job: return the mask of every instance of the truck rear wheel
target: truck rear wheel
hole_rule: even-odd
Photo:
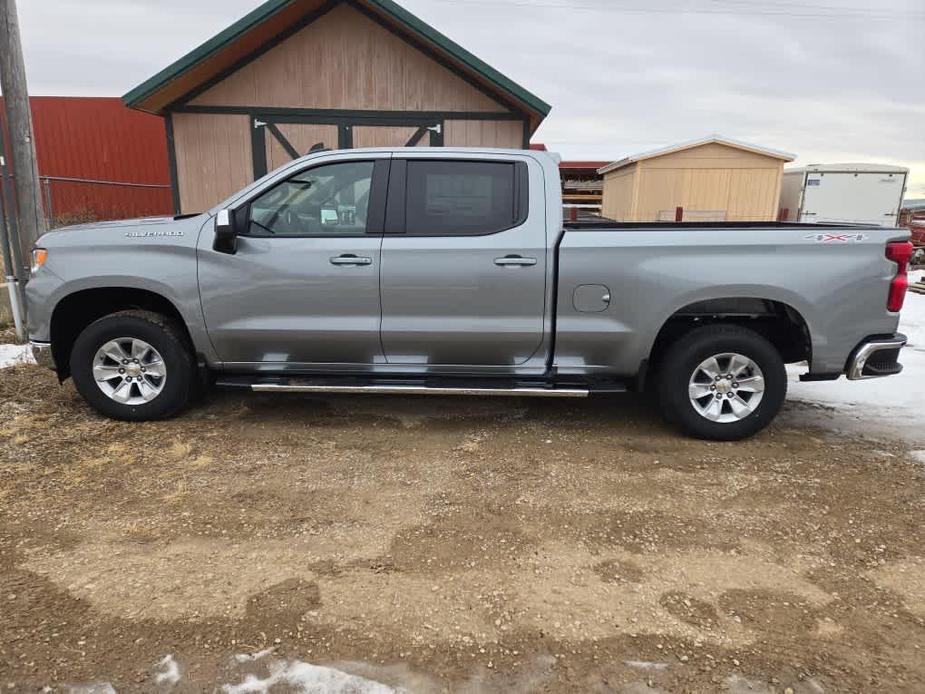
[[[139,421],[161,419],[174,414],[188,402],[195,384],[195,362],[180,327],[160,314],[146,311],[123,311],[100,318],[83,330],[75,341],[70,360],[71,373],[77,390],[90,405],[106,416],[120,420]]]
[[[768,425],[780,411],[786,395],[787,382],[784,364],[776,348],[762,336],[745,328],[729,325],[713,325],[696,329],[682,336],[666,353],[660,363],[657,380],[660,405],[667,420],[677,425],[687,434],[698,438],[714,440],[738,440],[753,435]]]

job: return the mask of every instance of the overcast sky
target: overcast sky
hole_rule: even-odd
[[[715,132],[797,154],[799,163],[862,161],[902,164],[913,169],[909,197],[925,197],[925,0],[508,0],[399,0],[405,7],[554,106],[552,112],[533,138],[568,158],[611,159]],[[31,94],[39,95],[120,95],[259,5],[259,0],[18,0]]]

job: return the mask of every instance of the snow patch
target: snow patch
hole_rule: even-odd
[[[908,343],[901,353],[900,360],[904,367],[903,372],[896,376],[858,381],[849,381],[843,377],[835,381],[800,382],[797,376],[805,371],[805,366],[789,365],[788,399],[821,407],[809,412],[802,410],[790,414],[798,420],[808,421],[826,428],[875,435],[899,436],[914,442],[925,442],[925,435],[922,425],[925,420],[925,296],[909,293],[906,298],[900,321],[899,331],[908,337]]]
[[[66,694],[117,694],[115,688],[108,682],[101,682],[84,685],[72,685],[64,687]]]
[[[269,675],[263,679],[253,675],[247,675],[242,683],[235,685],[226,684],[221,689],[227,694],[269,694],[272,688],[278,685],[287,685],[300,694],[398,694],[404,690],[397,690],[383,684],[331,668],[313,665],[299,661],[274,661],[268,665]]]
[[[157,666],[161,671],[155,674],[155,683],[161,685],[174,685],[180,680],[180,671],[178,663],[174,659],[172,655],[169,654],[158,662]]]
[[[275,647],[270,647],[263,650],[250,654],[237,654],[233,656],[234,660],[238,663],[252,662],[263,658],[271,654],[275,651]]]
[[[35,363],[31,353],[30,345],[4,344],[0,344],[0,368],[5,368],[22,364],[31,364]]]
[[[665,671],[668,667],[668,663],[660,662],[641,661],[633,660],[623,661],[626,666],[636,669],[656,671]]]
[[[910,452],[911,457],[918,462],[925,464],[925,450],[914,450]]]

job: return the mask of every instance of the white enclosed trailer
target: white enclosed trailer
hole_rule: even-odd
[[[814,223],[850,223],[871,224],[888,227],[896,226],[908,175],[908,169],[896,166],[869,164],[831,164],[809,166],[784,170],[781,192],[781,217],[791,221]]]

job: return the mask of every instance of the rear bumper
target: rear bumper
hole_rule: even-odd
[[[57,370],[55,364],[53,357],[50,343],[32,341],[30,344],[33,357],[39,366],[53,370]]]
[[[848,380],[861,380],[899,374],[902,370],[902,366],[898,361],[900,351],[907,341],[906,336],[898,333],[891,337],[883,338],[869,338],[861,342],[852,353],[848,361],[845,372]]]

